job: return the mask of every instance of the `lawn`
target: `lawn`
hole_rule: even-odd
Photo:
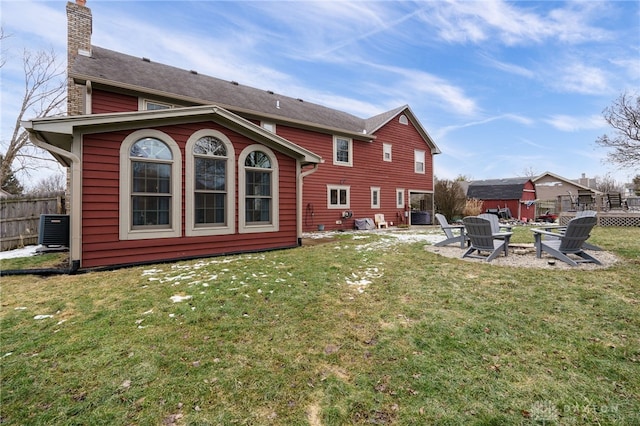
[[[542,270],[527,268],[508,268],[447,258],[423,250],[424,242],[402,243],[384,233],[343,234],[328,242],[289,250],[206,259],[68,276],[6,276],[1,278],[1,424],[324,425],[371,424],[506,425],[535,424],[584,425],[640,425],[640,228],[595,228],[591,240],[622,259],[608,270]],[[531,232],[521,227],[513,241],[531,240]]]

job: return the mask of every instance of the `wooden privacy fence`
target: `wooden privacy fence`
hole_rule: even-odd
[[[0,251],[9,250],[29,245],[33,245],[38,243],[38,229],[41,214],[65,214],[65,197],[63,192],[58,193],[42,194],[23,196],[11,196],[4,198],[0,198]]]

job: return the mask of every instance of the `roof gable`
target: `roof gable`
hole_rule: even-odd
[[[395,109],[385,112],[365,120],[365,129],[368,134],[373,134],[395,118],[404,113],[408,120],[411,122],[423,139],[431,149],[431,154],[439,154],[441,152],[426,130],[419,121],[411,109],[408,105],[404,105]]]
[[[601,193],[601,192],[587,186],[581,184],[573,180],[568,179],[553,173],[547,171],[547,172],[543,173],[536,177],[532,178],[533,183],[535,184],[543,178],[548,176],[560,181],[564,182],[568,184],[584,190],[588,190],[595,193]]]

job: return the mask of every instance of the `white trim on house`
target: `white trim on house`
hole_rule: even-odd
[[[396,188],[396,208],[404,208],[405,206],[405,192],[403,188]]]
[[[381,188],[379,187],[370,187],[371,203],[371,209],[380,209],[381,205]]]
[[[202,129],[191,135],[186,144],[185,155],[185,236],[192,236],[219,235],[231,234],[235,233],[235,212],[236,196],[235,178],[236,172],[235,151],[232,143],[227,136],[218,130],[208,129]],[[195,157],[193,153],[193,148],[196,142],[206,136],[211,136],[216,138],[222,142],[226,148],[226,171],[225,184],[226,188],[225,201],[225,224],[199,225],[195,224]],[[217,157],[211,158],[222,159]]]
[[[339,136],[333,136],[333,165],[353,167],[353,139],[345,137]],[[348,158],[347,162],[338,158],[339,150],[339,142],[347,142]]]
[[[180,237],[182,220],[182,158],[178,144],[166,133],[153,129],[142,129],[129,134],[122,142],[120,148],[120,167],[119,216],[119,240],[131,240]],[[131,202],[132,190],[132,174],[130,152],[132,145],[143,138],[154,138],[163,142],[171,149],[172,160],[162,160],[162,163],[171,163],[171,195],[169,225],[165,228],[158,226],[142,226],[137,228],[133,226],[133,215]]]
[[[350,209],[350,185],[335,185],[327,184],[327,209]],[[340,196],[343,190],[345,194],[346,203],[340,203]],[[336,191],[336,203],[332,203],[332,191]]]
[[[279,167],[276,155],[272,150],[263,145],[258,144],[254,144],[246,147],[241,153],[238,158],[238,233],[246,233],[275,232],[279,231]],[[271,164],[270,170],[271,178],[270,220],[269,223],[257,222],[247,222],[246,217],[246,173],[245,160],[253,151],[261,151],[269,157]]]
[[[383,143],[383,161],[388,162],[392,162],[392,144],[388,143]]]

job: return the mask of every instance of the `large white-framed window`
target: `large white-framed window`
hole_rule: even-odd
[[[350,209],[350,186],[346,185],[327,185],[327,205],[328,209]]]
[[[121,240],[126,240],[181,237],[181,154],[177,143],[167,134],[158,130],[148,129],[135,131],[125,138],[120,147],[120,205],[119,236]]]
[[[405,206],[405,192],[403,188],[397,188],[396,191],[396,207],[399,208],[404,208]]]
[[[188,139],[185,150],[185,235],[191,236],[231,234],[235,232],[235,157],[232,143],[224,134],[216,130],[204,129],[196,132]]]
[[[349,167],[353,166],[353,143],[352,139],[338,136],[334,136],[333,143],[333,164],[336,165],[349,166]]]
[[[425,174],[425,151],[423,150],[414,150],[414,169],[415,173]]]
[[[392,145],[387,143],[383,143],[383,161],[390,162],[392,161]]]
[[[372,187],[370,188],[371,200],[371,208],[374,209],[379,209],[381,204],[380,197],[380,187]]]
[[[276,155],[273,151],[263,145],[256,144],[246,147],[241,153],[238,160],[239,174],[239,198],[238,202],[239,210],[239,233],[274,232],[279,231],[279,168]]]

